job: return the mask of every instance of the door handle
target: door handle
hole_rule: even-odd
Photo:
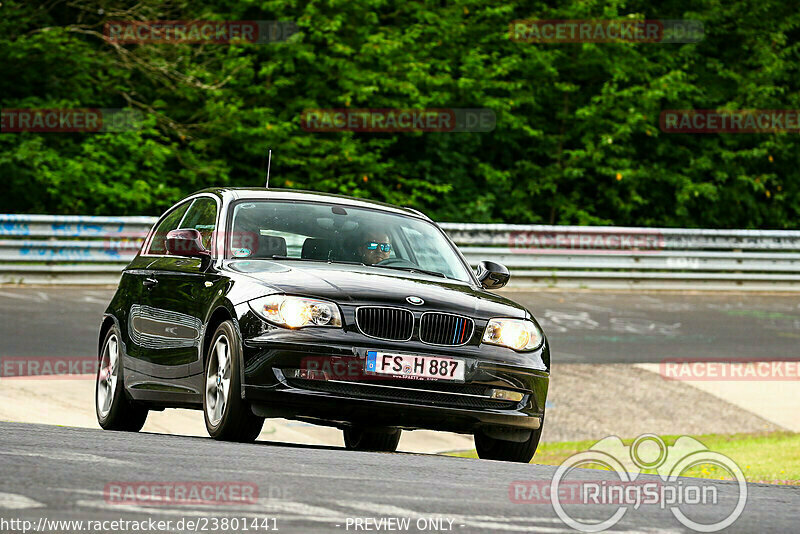
[[[146,278],[143,282],[143,286],[149,289],[157,285],[158,284],[158,280],[153,278]]]

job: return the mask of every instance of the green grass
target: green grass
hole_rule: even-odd
[[[751,434],[714,434],[691,436],[705,445],[709,450],[726,455],[736,462],[742,470],[748,482],[757,482],[777,484],[800,485],[800,433],[782,432]],[[531,463],[543,465],[558,465],[574,454],[588,450],[597,440],[586,441],[541,443]],[[683,476],[714,479],[732,479],[727,471],[711,465],[700,465],[685,472]],[[474,450],[449,453],[454,456],[477,458],[476,452]],[[661,436],[667,445],[672,445],[679,436]],[[623,439],[623,444],[630,445],[634,439]],[[598,465],[590,468],[606,469]],[[648,470],[644,473],[655,473]]]

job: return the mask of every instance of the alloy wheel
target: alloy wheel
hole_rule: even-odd
[[[111,409],[117,385],[119,373],[118,365],[119,359],[119,345],[116,335],[110,335],[104,348],[97,380],[97,402],[99,414],[103,417],[107,417]]]
[[[224,414],[230,392],[231,371],[229,343],[226,335],[217,338],[214,348],[210,355],[211,360],[208,365],[206,380],[206,410],[208,419],[212,426],[218,426]]]

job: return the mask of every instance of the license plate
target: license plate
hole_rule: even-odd
[[[464,383],[465,363],[462,359],[415,355],[387,353],[368,350],[365,369],[366,373],[394,376],[401,378],[435,380],[450,380]]]

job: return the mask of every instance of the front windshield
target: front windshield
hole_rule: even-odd
[[[242,259],[275,259],[309,261],[351,262],[380,268],[415,271],[462,281],[470,281],[469,273],[442,233],[431,223],[416,218],[374,210],[327,204],[291,201],[246,201],[236,203],[232,208],[232,229],[226,243],[226,257]]]

